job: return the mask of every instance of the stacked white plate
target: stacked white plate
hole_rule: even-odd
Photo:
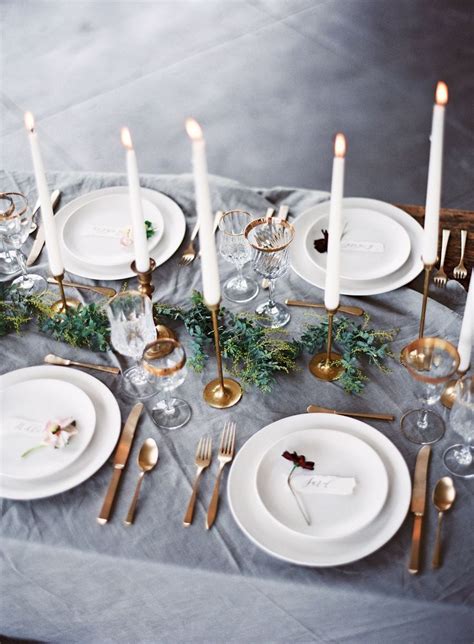
[[[343,565],[365,557],[384,545],[398,530],[408,511],[411,494],[411,481],[405,461],[393,443],[377,430],[355,419],[329,414],[304,414],[283,419],[267,426],[250,438],[238,452],[231,469],[228,484],[228,499],[234,518],[246,536],[270,555],[295,564],[321,567]],[[293,464],[282,456],[284,451],[302,453],[307,460],[316,462],[314,471],[298,469],[291,480],[293,494],[287,480]],[[348,494],[319,493],[315,488],[329,482],[354,482]],[[309,526],[301,510],[301,505],[309,521]]]
[[[405,285],[417,276],[422,269],[421,250],[423,229],[414,218],[393,205],[372,199],[352,198],[344,198],[343,203],[343,230],[341,242],[341,277],[340,286],[342,294],[356,296],[371,295],[387,292]],[[323,239],[323,231],[329,230],[329,212],[330,202],[327,201],[308,210],[295,220],[294,224],[296,231],[295,238],[290,248],[290,259],[293,270],[306,281],[320,288],[324,288],[325,284],[327,253],[319,252],[314,245],[315,240]]]
[[[1,450],[0,467],[0,496],[11,499],[26,500],[45,497],[60,493],[75,487],[93,475],[104,463],[111,454],[120,433],[121,419],[119,407],[111,391],[97,379],[78,370],[52,366],[37,366],[14,371],[0,377],[0,392],[2,415],[2,423],[0,431]],[[72,436],[66,447],[57,450],[47,445],[22,456],[26,452],[42,442],[44,425],[48,420],[63,419],[71,416],[76,422],[77,435]]]
[[[102,189],[80,196],[60,209],[55,217],[58,233],[61,239],[65,269],[69,272],[81,277],[100,280],[112,280],[128,278],[134,275],[130,265],[134,258],[133,243],[130,233],[131,226],[128,187],[122,186]],[[164,194],[149,189],[141,188],[144,220],[149,221],[155,233],[147,240],[150,256],[154,259],[157,266],[161,265],[175,253],[184,238],[186,227],[184,213],[176,203]]]

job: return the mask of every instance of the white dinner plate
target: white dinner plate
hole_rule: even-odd
[[[0,426],[1,453],[0,466],[0,475],[6,476],[19,480],[29,481],[52,475],[69,466],[84,452],[91,440],[95,429],[96,416],[94,407],[89,397],[78,387],[67,382],[46,378],[17,383],[0,391],[0,407],[2,411],[2,422]],[[45,427],[48,421],[65,419],[69,417],[74,420],[77,432],[64,448],[57,449],[47,446],[36,449],[25,456],[21,455],[42,443]]]
[[[49,365],[22,368],[1,376],[0,387],[5,388],[22,382],[47,378],[70,383],[80,388],[91,400],[96,412],[96,429],[88,446],[78,459],[67,468],[51,476],[32,482],[0,477],[0,497],[19,500],[28,500],[46,497],[61,493],[80,484],[92,476],[104,463],[110,455],[116,444],[120,433],[121,419],[119,407],[112,393],[102,382],[90,375],[75,369]]]
[[[153,190],[141,188],[142,197],[147,199],[159,209],[163,217],[164,223],[164,232],[159,244],[151,251],[150,256],[155,260],[156,266],[160,266],[172,256],[180,246],[186,231],[186,223],[183,211],[174,201],[165,195]],[[119,266],[108,267],[88,265],[75,259],[67,249],[62,247],[65,270],[80,277],[97,280],[116,280],[129,278],[135,276],[127,262]],[[77,198],[60,209],[55,217],[58,233],[62,237],[64,226],[71,212],[97,198],[104,196],[120,194],[128,194],[128,189],[125,185],[97,190]]]
[[[125,263],[130,264],[134,259],[133,237],[131,235],[131,221],[129,199],[128,194],[113,194],[96,198],[82,205],[70,213],[62,229],[62,240],[69,253],[78,261],[88,265],[109,266],[116,266]],[[142,208],[144,220],[152,224],[155,233],[148,239],[148,245],[149,253],[157,245],[164,233],[163,225],[163,218],[157,206],[147,199],[142,199]]]
[[[364,558],[384,545],[399,529],[408,511],[411,493],[411,484],[409,472],[403,457],[393,443],[377,430],[358,420],[331,414],[303,414],[282,419],[267,426],[252,436],[240,449],[233,462],[228,478],[228,497],[231,511],[237,523],[250,540],[270,555],[291,563],[307,566],[324,567],[342,565]],[[383,461],[389,480],[389,490],[386,502],[381,512],[368,526],[351,536],[332,540],[315,540],[312,536],[296,533],[277,522],[266,510],[259,498],[256,490],[255,475],[259,463],[270,445],[283,438],[306,429],[319,429],[336,429],[359,438],[371,446]]]
[[[344,206],[372,209],[379,213],[385,214],[403,226],[410,238],[411,248],[409,256],[404,265],[389,275],[377,279],[362,281],[341,278],[340,283],[341,294],[355,296],[373,295],[392,291],[412,281],[421,271],[423,267],[421,258],[423,229],[415,219],[395,206],[377,200],[357,198],[347,198],[343,200]],[[321,289],[325,287],[326,273],[309,260],[306,250],[306,236],[316,217],[321,214],[321,208],[326,208],[325,202],[309,209],[292,222],[296,230],[295,237],[289,248],[291,267],[304,280]]]
[[[256,479],[257,492],[266,509],[279,523],[296,532],[309,535],[317,539],[336,539],[356,533],[371,522],[381,511],[386,499],[388,490],[388,477],[383,462],[375,450],[363,440],[344,432],[323,429],[305,430],[284,437],[269,448],[258,467]],[[307,524],[286,481],[294,464],[281,456],[285,451],[294,452],[315,463],[313,471],[297,468],[292,477],[292,488],[312,523]],[[348,484],[349,490],[354,485],[351,493],[341,495],[325,493],[340,483]],[[318,481],[326,486],[319,492],[314,484]],[[315,480],[314,475],[339,478],[337,480],[329,478]]]
[[[341,240],[340,269],[341,277],[356,281],[378,279],[394,272],[402,266],[409,257],[411,246],[410,238],[403,226],[392,218],[376,210],[357,207],[352,207],[345,205],[343,209],[343,234]],[[322,230],[329,230],[329,202],[322,207],[320,215],[309,229],[306,235],[306,251],[311,261],[321,270],[326,271],[327,253],[319,253],[314,246],[314,241],[322,237]]]

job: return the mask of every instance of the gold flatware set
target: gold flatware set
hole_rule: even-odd
[[[116,295],[117,291],[111,287],[107,287],[86,285],[74,282],[63,280],[62,282],[63,286],[94,292],[108,298],[110,298]],[[57,280],[53,277],[48,277],[46,281],[50,284],[58,286]]]
[[[159,450],[155,440],[151,438],[147,438],[144,442],[140,450],[138,457],[138,464],[140,472],[133,497],[126,517],[124,523],[128,526],[133,524],[136,509],[143,480],[146,473],[151,471],[157,464],[159,456]]]
[[[191,496],[183,521],[183,525],[186,527],[190,526],[193,520],[195,504],[197,497],[200,479],[202,472],[210,465],[212,457],[212,440],[210,436],[200,438],[196,451],[195,459],[195,463],[197,470]]]
[[[324,303],[318,303],[310,302],[303,300],[294,300],[288,299],[284,301],[288,306],[299,307],[313,308],[322,309],[326,310]],[[358,316],[362,316],[365,310],[360,307],[354,306],[340,306],[338,309],[339,312],[344,313],[351,315]]]
[[[381,414],[368,412],[348,411],[339,411],[332,409],[323,407],[316,405],[310,405],[306,408],[308,413],[328,413],[332,414],[348,416],[356,418],[361,418],[384,421],[392,421],[396,418],[392,415],[388,414]]]
[[[440,288],[444,288],[448,281],[448,277],[444,268],[445,259],[451,232],[449,229],[443,229],[442,234],[440,261],[439,269],[434,276],[433,280],[435,285]],[[467,278],[467,270],[464,263],[464,257],[467,239],[467,230],[461,230],[461,253],[459,263],[453,270],[453,277],[458,280]]]
[[[120,370],[119,368],[106,365],[101,365],[90,363],[85,363],[68,359],[63,358],[59,356],[53,354],[49,354],[44,357],[44,362],[48,364],[60,366],[69,366],[85,368],[113,374],[116,375],[120,374]]]
[[[199,231],[199,219],[195,225],[193,230],[191,234],[190,240],[184,250],[178,263],[178,265],[182,267],[190,265],[200,254],[196,249],[195,245],[195,241]],[[220,219],[222,215],[222,211],[217,211],[215,216],[214,223],[214,233],[215,233],[219,224]]]

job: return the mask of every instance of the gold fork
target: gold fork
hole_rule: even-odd
[[[205,469],[210,465],[212,456],[212,438],[208,436],[206,437],[201,437],[196,450],[195,463],[197,470],[195,480],[193,485],[192,494],[184,517],[183,524],[185,527],[189,527],[193,520],[194,509],[199,486],[200,477],[204,469]]]
[[[223,429],[218,455],[218,459],[219,465],[213,492],[206,519],[206,528],[210,529],[214,523],[217,513],[218,506],[220,481],[223,469],[226,464],[232,461],[234,455],[235,443],[235,435],[236,423],[232,421],[227,421]]]
[[[437,287],[443,288],[446,284],[448,280],[447,276],[444,270],[444,265],[446,253],[450,235],[450,230],[444,229],[443,228],[442,235],[441,256],[439,269],[434,277],[434,282]]]
[[[459,263],[453,270],[453,274],[456,279],[465,279],[467,276],[467,270],[464,264],[464,254],[466,245],[467,237],[467,230],[461,230],[461,255]]]
[[[199,217],[191,234],[190,242],[185,248],[183,252],[179,262],[179,266],[187,266],[191,264],[196,258],[198,254],[194,245],[194,241],[196,238],[199,231]],[[220,219],[222,215],[222,211],[217,211],[215,216],[214,223],[214,232],[215,232],[219,223]]]

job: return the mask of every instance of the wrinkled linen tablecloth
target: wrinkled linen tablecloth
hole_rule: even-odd
[[[225,495],[225,474],[218,519],[212,531],[204,530],[205,509],[213,487],[215,467],[203,477],[194,524],[186,530],[181,526],[195,471],[193,460],[197,439],[209,431],[217,444],[225,419],[237,420],[237,447],[265,425],[286,416],[304,412],[309,402],[342,408],[379,410],[399,416],[416,404],[408,374],[393,360],[393,372],[385,375],[372,371],[373,377],[361,396],[347,396],[339,386],[314,380],[306,368],[307,356],[299,373],[278,377],[273,393],[265,396],[254,389],[247,391],[238,406],[226,411],[213,410],[202,402],[202,388],[216,374],[214,357],[203,374],[190,373],[179,394],[192,404],[193,416],[188,426],[173,432],[158,431],[148,416],[142,418],[119,493],[113,520],[103,528],[95,521],[112,473],[109,462],[80,487],[50,498],[28,502],[2,500],[1,632],[8,636],[56,642],[349,642],[382,644],[405,642],[453,643],[473,641],[474,519],[473,482],[457,479],[458,498],[444,525],[444,566],[434,573],[429,566],[437,516],[429,500],[427,509],[423,573],[413,577],[406,569],[413,520],[409,516],[397,534],[382,549],[354,564],[324,569],[298,567],[276,560],[259,549],[242,534],[231,515]],[[328,195],[324,193],[290,188],[251,189],[229,179],[212,178],[213,208],[218,209],[242,208],[260,216],[269,207],[287,203],[293,218]],[[401,327],[393,347],[395,354],[418,333],[421,297],[415,286],[382,295],[362,298],[342,297],[342,303],[363,305],[376,327]],[[2,373],[40,363],[48,351],[80,360],[118,364],[119,358],[111,352],[98,356],[56,342],[33,329],[1,339]],[[426,333],[457,341],[465,299],[464,289],[454,282],[432,295],[441,301],[429,300]],[[179,271],[177,254],[154,272],[155,300],[185,305],[193,288],[200,288],[199,262]],[[136,525],[127,529],[122,523],[137,477],[136,455],[144,437],[155,436],[160,448],[159,467],[145,480]],[[142,185],[168,194],[183,208],[189,231],[195,220],[194,192],[191,175],[143,177]],[[62,203],[101,187],[127,184],[123,175],[50,174],[49,184],[63,191]],[[323,293],[291,272],[277,283],[277,296],[321,301]],[[396,443],[412,472],[418,447],[402,439],[397,423],[372,423]],[[433,447],[429,485],[430,495],[436,480],[447,473],[440,463],[444,448],[458,440],[449,428],[444,439]],[[34,199],[36,195],[32,176],[20,172],[4,173],[1,180],[2,189],[21,190]],[[288,332],[298,337],[310,315],[307,310],[293,309]],[[96,373],[115,393],[119,379]],[[123,420],[131,409],[131,402],[119,399]],[[47,273],[45,252],[35,267]],[[223,281],[233,268],[221,260]],[[93,294],[74,292],[85,302],[98,297]],[[181,341],[187,344],[189,336],[178,326]]]

